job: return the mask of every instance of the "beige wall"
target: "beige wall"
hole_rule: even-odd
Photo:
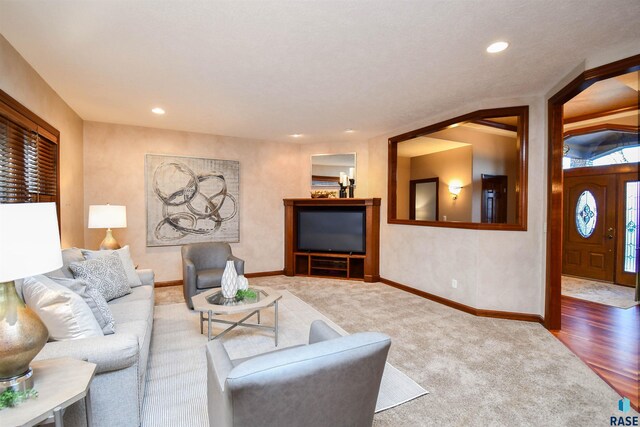
[[[482,174],[497,175],[507,175],[507,223],[516,223],[516,208],[517,204],[516,195],[516,184],[518,172],[518,149],[516,143],[516,138],[494,135],[484,134],[480,132],[476,132],[479,136],[473,144],[473,195],[472,222],[481,222],[482,190]]]
[[[284,219],[283,198],[304,196],[310,179],[308,174],[302,175],[299,145],[120,125],[85,122],[84,136],[85,194],[84,218],[87,218],[88,206],[92,204],[122,204],[127,206],[128,228],[114,230],[114,235],[120,244],[130,244],[133,260],[143,268],[154,268],[157,282],[182,279],[180,246],[146,247],[144,177],[144,157],[146,153],[182,155],[240,161],[240,242],[231,244],[234,254],[246,260],[246,272],[274,271],[283,269],[284,247]],[[85,247],[96,248],[104,236],[104,230],[86,229]]]
[[[546,136],[545,102],[542,97],[495,100],[472,103],[403,127],[369,141],[369,166],[371,171],[386,171],[388,138],[414,129],[432,124],[479,109],[521,105],[530,105],[530,122],[529,177],[536,177],[529,180],[528,230],[524,232],[505,232],[387,224],[387,174],[371,173],[369,181],[370,194],[383,195],[383,205],[381,211],[381,276],[400,283],[477,308],[539,314],[543,313],[545,257],[545,235],[543,228],[546,215]],[[458,280],[458,288],[454,289],[451,285],[452,278]]]
[[[411,158],[411,180],[439,177],[438,199],[439,203],[439,221],[471,222],[472,209],[472,157],[473,151],[471,145]],[[449,192],[449,183],[456,180],[460,181],[464,187],[456,200],[452,198]]]
[[[89,205],[109,203],[127,205],[128,228],[112,230],[120,244],[130,244],[134,260],[142,268],[153,268],[158,281],[178,280],[182,278],[180,247],[146,247],[145,229],[146,225],[144,191],[144,157],[145,153],[170,154],[236,160],[240,160],[240,243],[231,243],[234,253],[246,260],[246,272],[257,272],[282,270],[284,258],[284,212],[282,199],[289,197],[308,197],[311,189],[311,154],[357,152],[357,176],[356,197],[368,197],[368,142],[349,143],[290,144],[184,132],[91,122],[85,122],[84,140],[85,188],[85,224]],[[96,248],[104,236],[104,230],[86,229],[84,247]]]
[[[447,129],[433,134],[434,137],[472,144],[473,149],[472,176],[469,182],[463,181],[464,187],[462,191],[467,193],[467,197],[471,197],[472,214],[470,221],[475,222],[481,222],[482,183],[481,174],[496,175],[507,175],[508,179],[507,210],[507,223],[516,223],[516,184],[518,168],[518,155],[517,140],[515,136],[498,135],[481,131],[477,129],[462,126]]]
[[[83,121],[55,92],[8,42],[5,38],[0,35],[0,88],[27,108],[39,116],[60,131],[60,156],[61,242],[63,247],[76,246],[82,246],[84,239],[83,212]]]

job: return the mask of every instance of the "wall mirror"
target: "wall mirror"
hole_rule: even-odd
[[[522,106],[478,111],[396,136],[389,139],[388,223],[461,228],[526,231],[528,107]]]
[[[339,188],[339,184],[340,174],[343,173],[356,180],[356,153],[344,153],[342,154],[316,154],[311,156],[311,174],[312,172],[311,183],[312,187],[326,187]]]

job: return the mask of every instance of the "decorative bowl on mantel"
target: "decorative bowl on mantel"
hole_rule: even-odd
[[[320,190],[310,191],[311,197],[312,198],[336,198],[336,194],[335,191]]]

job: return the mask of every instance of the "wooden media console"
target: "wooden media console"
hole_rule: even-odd
[[[365,199],[351,198],[336,199],[332,198],[284,199],[285,211],[285,264],[284,271],[286,276],[307,276],[359,280],[367,282],[374,282],[379,281],[380,198],[369,198]],[[338,212],[361,208],[365,216],[365,241],[363,253],[351,253],[328,251],[314,251],[298,250],[298,226],[299,210],[307,208],[322,208],[326,211],[334,211]]]

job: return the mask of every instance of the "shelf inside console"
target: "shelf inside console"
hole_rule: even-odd
[[[295,253],[295,275],[330,277],[362,280],[364,277],[364,267],[365,255],[335,254],[305,253]]]

